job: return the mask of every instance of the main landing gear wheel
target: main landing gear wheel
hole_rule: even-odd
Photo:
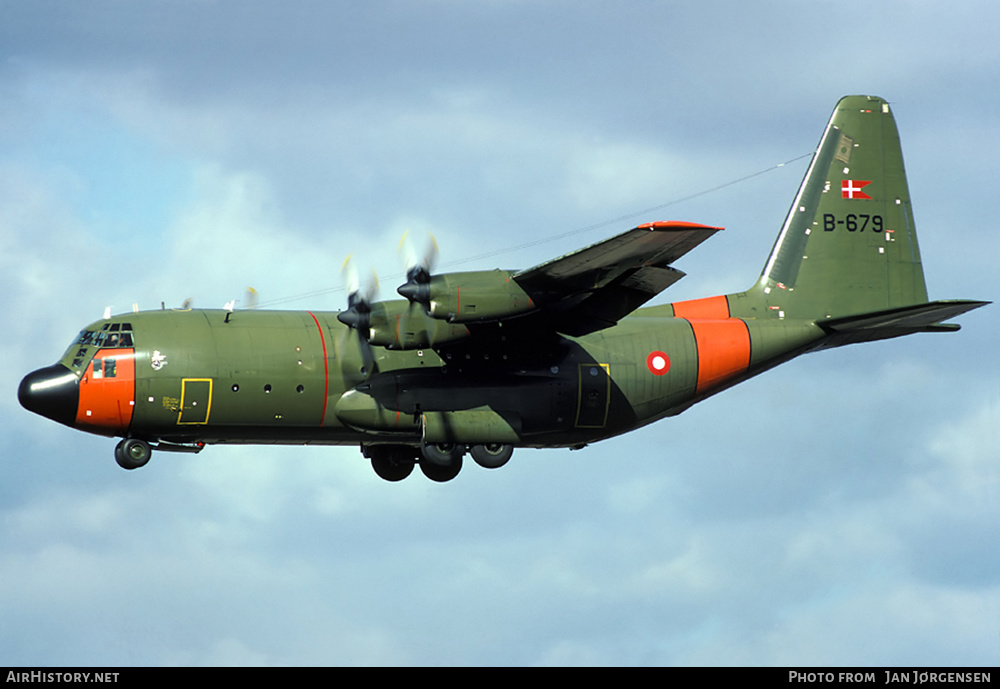
[[[508,462],[512,455],[514,450],[513,446],[509,444],[492,443],[472,446],[470,452],[473,459],[479,466],[490,469],[500,468]]]
[[[433,481],[443,483],[451,480],[455,478],[461,470],[463,462],[462,457],[458,456],[450,465],[443,465],[437,464],[424,460],[419,463],[421,470],[427,478]]]
[[[421,455],[420,468],[426,477],[437,482],[445,482],[455,478],[462,468],[462,458],[465,452],[465,446],[452,443],[429,444],[421,440],[420,451]]]
[[[411,448],[403,446],[374,446],[367,450],[375,473],[381,478],[387,481],[394,482],[403,480],[412,473],[416,460],[415,451]]]
[[[133,470],[141,467],[148,463],[152,453],[152,449],[146,441],[133,438],[129,438],[121,441],[115,448],[115,458],[117,463],[123,468],[129,470]]]
[[[443,466],[448,466],[460,461],[465,452],[464,446],[451,443],[429,444],[421,440],[420,451],[423,459],[432,464]]]

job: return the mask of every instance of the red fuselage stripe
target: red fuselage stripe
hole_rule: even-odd
[[[327,404],[329,389],[329,376],[327,350],[325,341],[325,337],[323,333],[322,328],[317,318],[312,312],[308,312],[316,324],[318,329],[321,341],[323,353],[324,373],[324,386],[323,409],[320,425],[324,425],[327,409]]]

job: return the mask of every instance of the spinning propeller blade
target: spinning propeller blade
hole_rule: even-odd
[[[362,367],[361,372],[366,376],[370,375],[374,368],[374,358],[369,341],[370,333],[370,325],[371,303],[377,293],[378,283],[376,274],[372,270],[372,280],[363,289],[349,255],[342,266],[342,273],[348,286],[348,308],[337,315],[338,320],[356,333],[362,360]]]
[[[432,275],[432,271],[438,255],[439,249],[433,234],[429,234],[429,243],[424,253],[419,257],[410,244],[406,241],[409,233],[406,232],[400,242],[399,251],[406,250],[406,270],[407,282],[396,289],[398,293],[409,300],[411,304],[419,303],[426,309],[430,299],[429,285]]]

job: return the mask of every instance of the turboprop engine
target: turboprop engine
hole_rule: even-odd
[[[536,306],[530,297],[513,278],[514,273],[509,271],[494,270],[484,271],[450,273],[432,276],[425,273],[414,272],[406,283],[396,290],[412,303],[422,305],[425,312],[433,319],[444,320],[450,323],[465,323],[506,318],[523,314],[534,310]]]

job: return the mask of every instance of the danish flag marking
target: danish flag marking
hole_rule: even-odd
[[[854,180],[842,180],[842,198],[847,199],[865,199],[872,200],[871,196],[861,190],[873,182],[870,180],[866,181]]]

